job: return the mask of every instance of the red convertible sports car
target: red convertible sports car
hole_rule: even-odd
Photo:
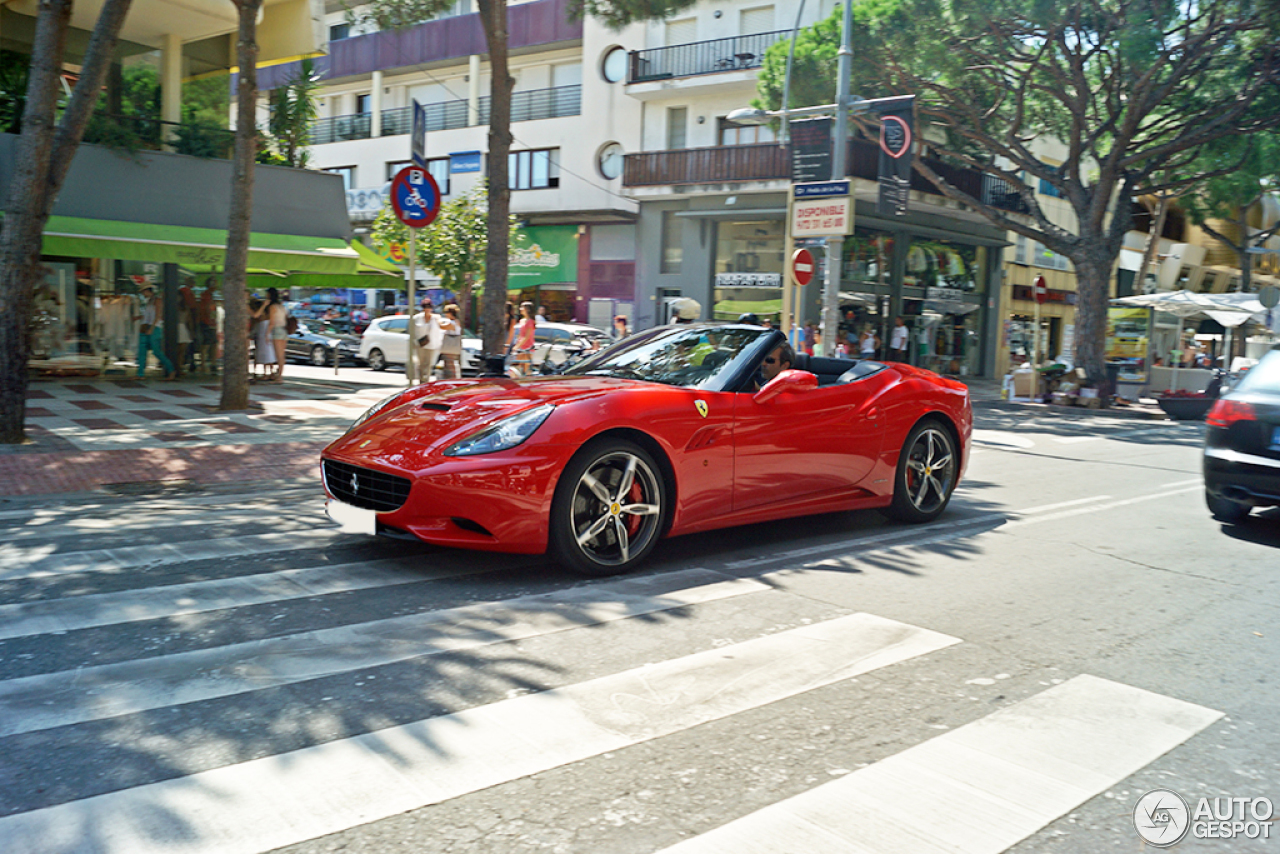
[[[661,537],[824,512],[876,508],[905,521],[928,522],[943,512],[966,465],[972,418],[966,386],[910,365],[805,357],[764,383],[766,360],[778,358],[785,337],[777,331],[738,323],[663,326],[635,335],[552,377],[440,381],[402,391],[373,407],[321,455],[329,515],[347,528],[455,547],[522,553],[550,553],[579,572],[600,575],[626,571],[645,558]]]

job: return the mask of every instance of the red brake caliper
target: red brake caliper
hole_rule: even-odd
[[[641,518],[636,515],[627,515],[626,527],[629,536],[634,536],[638,531],[641,525]],[[643,492],[638,483],[633,481],[632,486],[627,495],[630,504],[634,504],[639,502],[643,497]]]

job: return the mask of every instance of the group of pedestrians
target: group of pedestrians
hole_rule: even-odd
[[[443,362],[442,379],[461,379],[462,331],[459,308],[453,304],[445,305],[440,314],[436,314],[434,305],[429,298],[423,298],[420,312],[412,317],[412,342],[415,349],[414,369],[416,381],[425,383],[434,380],[437,363]]]
[[[149,356],[154,354],[162,369],[166,379],[176,379],[185,372],[194,373],[199,369],[216,376],[218,350],[218,307],[216,302],[214,278],[206,279],[204,292],[198,298],[189,283],[184,283],[178,290],[177,332],[178,358],[176,364],[164,350],[164,302],[151,285],[144,285],[140,290],[135,321],[139,324],[136,356],[138,377],[145,377]]]

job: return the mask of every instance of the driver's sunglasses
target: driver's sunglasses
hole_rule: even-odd
[[[769,357],[764,360],[764,364],[776,364],[779,360],[773,357]]]

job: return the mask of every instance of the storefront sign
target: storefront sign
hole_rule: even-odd
[[[464,152],[450,152],[450,174],[473,173],[481,172],[481,151],[468,151]]]
[[[715,277],[715,287],[756,287],[779,288],[782,284],[782,275],[778,273],[718,273]]]
[[[939,287],[926,287],[925,292],[925,308],[943,314],[965,314],[977,310],[979,306],[964,302],[964,291],[958,289]]]
[[[1072,305],[1076,305],[1076,292],[1058,289],[1046,289],[1044,304],[1055,304],[1053,303]],[[1015,285],[1012,290],[1012,296],[1013,300],[1035,301],[1035,294],[1032,286],[1020,285]]]
[[[811,183],[800,183],[793,185],[793,196],[797,199],[805,199],[838,197],[850,195],[850,183],[847,179],[839,181],[826,181]]]
[[[561,226],[530,226],[518,229],[510,247],[508,279],[510,288],[515,289],[555,283],[577,283],[578,260],[577,225]]]
[[[1108,362],[1117,363],[1120,368],[1119,379],[1132,382],[1146,382],[1146,360],[1150,327],[1150,311],[1145,308],[1108,308],[1108,324],[1105,355]]]
[[[832,118],[823,117],[789,122],[792,156],[792,180],[798,182],[826,181],[832,177]]]
[[[852,232],[853,220],[853,206],[851,197],[846,197],[809,200],[796,200],[793,205],[792,235],[797,237],[846,235]]]
[[[390,193],[390,182],[386,182],[381,188],[359,188],[346,191],[346,199],[349,218],[359,220],[369,220],[377,217]]]

